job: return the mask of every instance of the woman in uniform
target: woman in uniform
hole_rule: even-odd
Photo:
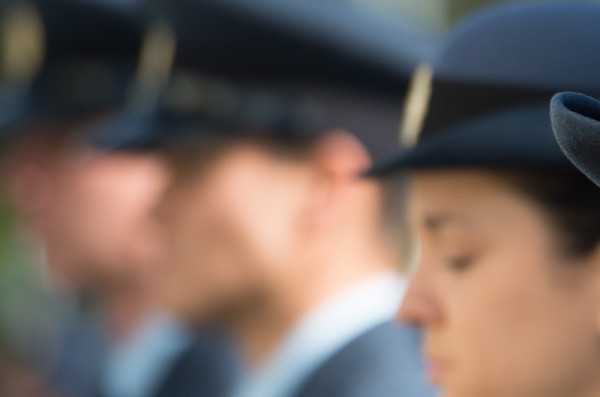
[[[428,361],[428,377],[442,389],[444,396],[475,397],[581,397],[600,396],[600,190],[568,161],[554,140],[547,108],[553,92],[568,89],[600,93],[600,23],[600,5],[553,4],[503,7],[486,11],[464,22],[453,33],[432,70],[418,69],[407,101],[402,138],[405,145],[414,145],[392,162],[376,167],[371,174],[382,176],[408,172],[411,182],[407,204],[410,224],[420,246],[413,277],[400,312],[401,319],[421,326],[424,332],[423,351]]]

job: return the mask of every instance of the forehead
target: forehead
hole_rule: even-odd
[[[297,171],[302,168],[299,162],[291,161],[285,156],[279,156],[263,144],[252,141],[238,141],[206,146],[193,150],[170,152],[169,157],[173,179],[170,192],[187,195],[193,191],[194,195],[201,194],[206,200],[210,197],[219,198],[223,206],[230,200],[236,200],[240,202],[248,201],[252,197],[276,195],[278,189],[287,186],[288,182],[296,178]]]
[[[191,177],[196,180],[201,176],[206,176],[218,172],[223,172],[223,168],[235,168],[244,163],[250,162],[250,158],[257,159],[264,155],[262,154],[258,147],[249,143],[235,142],[206,142],[206,143],[187,146],[182,146],[170,148],[164,153],[174,175],[179,181],[186,181]]]
[[[516,193],[494,172],[483,170],[439,170],[434,171],[420,171],[412,173],[409,196],[409,211],[410,219],[413,225],[435,231],[448,226],[464,229],[476,228],[478,230],[489,229],[493,231],[511,230],[518,224],[529,221],[539,222],[540,215],[537,209],[533,204]]]
[[[410,177],[410,202],[413,207],[422,210],[432,210],[437,209],[441,210],[462,212],[463,209],[474,202],[478,202],[478,206],[485,205],[485,201],[497,194],[501,187],[499,183],[491,174],[484,171],[460,170],[426,170],[413,172]]]
[[[274,137],[262,136],[258,134],[249,133],[228,137],[205,138],[190,142],[176,144],[166,148],[164,152],[176,176],[182,177],[188,175],[196,176],[200,173],[218,170],[222,172],[224,168],[233,169],[237,167],[252,167],[269,165],[273,168],[285,169],[288,165],[306,163],[311,159],[310,153],[313,147],[311,140],[287,140]]]

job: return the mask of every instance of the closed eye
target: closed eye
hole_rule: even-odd
[[[457,272],[463,272],[471,267],[474,262],[474,256],[458,256],[460,257],[455,257],[447,259],[447,264],[450,269]]]

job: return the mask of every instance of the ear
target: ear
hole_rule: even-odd
[[[367,170],[371,164],[369,153],[359,140],[347,131],[338,129],[325,132],[316,142],[313,153],[313,162],[319,176],[320,186],[319,193],[314,196],[315,200],[313,209],[315,217],[310,219],[316,219],[318,224],[322,226],[329,223],[332,218],[338,217],[342,213],[349,210],[348,203],[353,201],[357,196],[356,182],[363,172]]]
[[[323,171],[335,180],[339,179],[343,180],[354,179],[369,168],[372,162],[369,153],[360,141],[346,130],[337,129],[326,132],[317,142],[315,154],[317,163]]]

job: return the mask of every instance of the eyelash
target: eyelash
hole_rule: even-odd
[[[474,261],[473,256],[465,256],[461,257],[448,258],[447,262],[448,266],[451,270],[458,272],[463,272],[469,269],[472,265]]]

